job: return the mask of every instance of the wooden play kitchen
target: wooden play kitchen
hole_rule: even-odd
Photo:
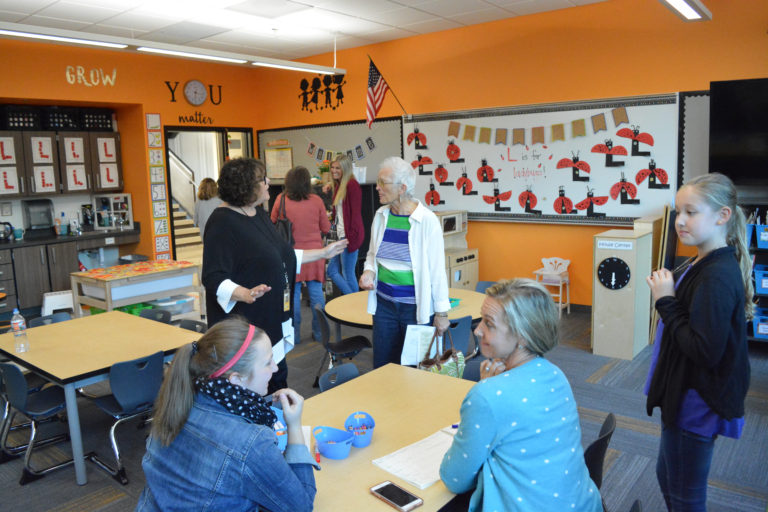
[[[71,273],[71,281],[73,296],[74,313],[77,318],[83,316],[82,305],[87,305],[110,311],[115,308],[191,292],[199,292],[200,314],[205,316],[205,299],[203,287],[199,283],[200,266],[187,261],[155,260]],[[199,278],[195,281],[195,273]]]

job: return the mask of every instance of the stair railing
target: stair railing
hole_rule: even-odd
[[[169,167],[172,186],[172,197],[187,214],[192,218],[195,208],[196,196],[198,185],[195,179],[195,172],[172,150],[168,148],[169,160]]]

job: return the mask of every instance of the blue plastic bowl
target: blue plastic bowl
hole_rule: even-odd
[[[287,427],[284,420],[283,412],[282,410],[272,406],[270,406],[273,411],[276,414],[278,423],[275,424],[274,429],[277,437],[278,443],[278,447],[281,451],[285,451],[287,444]]]
[[[359,411],[351,414],[345,421],[345,429],[353,435],[352,445],[359,448],[368,446],[371,442],[375,426],[375,422],[369,414],[363,411]]]
[[[331,459],[345,459],[349,454],[354,436],[350,433],[346,431],[326,426],[318,426],[313,429],[313,434],[319,451],[322,456]]]

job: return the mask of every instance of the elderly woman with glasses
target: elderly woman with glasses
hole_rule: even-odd
[[[450,326],[447,316],[450,305],[444,259],[443,233],[437,216],[413,196],[415,173],[410,164],[398,157],[389,157],[381,163],[376,186],[382,206],[375,214],[372,225],[370,246],[359,283],[361,289],[370,290],[368,300],[368,312],[373,315],[374,369],[391,362],[399,364],[407,325],[433,323],[440,335]]]
[[[301,264],[331,258],[345,249],[347,242],[343,240],[318,249],[295,250],[279,235],[264,207],[269,198],[269,182],[264,164],[252,158],[239,158],[228,161],[221,169],[218,181],[219,195],[223,201],[222,205],[214,210],[206,225],[204,242],[202,282],[206,290],[206,303],[209,327],[231,315],[242,315],[252,324],[264,330],[274,345],[283,340],[292,347],[294,340],[292,296],[296,275],[301,269]],[[278,370],[271,379],[268,393],[287,387],[287,364],[282,358],[278,363]]]

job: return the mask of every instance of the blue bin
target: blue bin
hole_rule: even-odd
[[[346,431],[326,426],[318,426],[313,429],[313,434],[318,450],[322,456],[331,459],[345,459],[349,454],[354,436],[350,433]]]
[[[354,435],[352,445],[359,448],[368,446],[371,442],[375,425],[375,422],[369,414],[363,411],[359,411],[351,414],[345,421],[345,429]]]
[[[768,248],[768,225],[757,224],[755,227],[756,229],[756,237],[757,247],[765,249]]]
[[[753,319],[753,334],[755,338],[764,339],[768,340],[768,309],[764,309],[758,308],[755,312]]]
[[[758,294],[768,294],[768,265],[757,264],[753,266],[753,270],[755,281],[755,292]]]
[[[284,419],[283,412],[281,409],[271,406],[272,411],[276,414],[277,418],[277,422],[273,427],[275,431],[277,437],[278,443],[278,447],[281,451],[285,451],[287,444],[287,427]]]
[[[747,226],[746,238],[746,242],[748,249],[751,245],[751,242],[753,235],[755,231],[755,224],[749,224],[749,223],[745,226]]]

